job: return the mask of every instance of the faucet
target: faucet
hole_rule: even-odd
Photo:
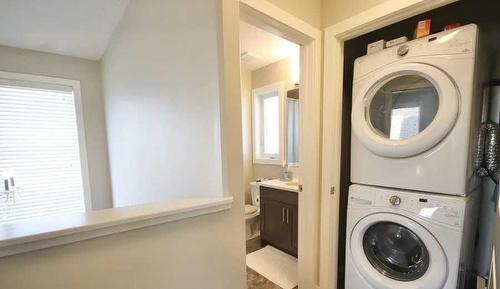
[[[287,161],[283,161],[281,173],[280,177],[280,181],[289,181],[291,180],[290,173],[288,170],[288,166]]]

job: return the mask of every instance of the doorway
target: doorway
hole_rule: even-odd
[[[222,93],[226,95],[222,104],[222,109],[236,109],[236,101],[241,110],[241,99],[230,99],[229,95],[241,95],[240,84],[240,63],[241,53],[239,47],[239,22],[243,21],[265,31],[300,45],[300,58],[299,113],[300,119],[298,131],[300,132],[298,153],[300,165],[298,171],[300,182],[297,186],[302,189],[297,195],[297,256],[298,260],[297,271],[298,288],[316,288],[318,284],[319,252],[319,223],[320,161],[321,83],[321,31],[305,23],[294,16],[280,9],[266,1],[258,0],[241,0],[237,2],[229,0],[222,0],[222,31],[224,59],[222,65]],[[282,208],[281,215],[282,220],[288,216],[290,223],[293,218],[293,208]],[[234,143],[241,140],[232,139],[227,141]],[[228,176],[225,181],[233,182]]]
[[[244,21],[240,21],[241,88],[244,175],[245,179],[245,205],[247,285],[248,289],[269,288],[294,289],[298,284],[297,278],[298,236],[298,199],[300,176],[299,172],[300,98],[299,90],[300,84],[300,46],[294,43]]]

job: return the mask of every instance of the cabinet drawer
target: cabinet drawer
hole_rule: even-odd
[[[298,193],[284,190],[280,190],[272,188],[261,186],[260,189],[260,198],[262,199],[266,199],[278,201],[284,203],[291,205],[298,205]]]

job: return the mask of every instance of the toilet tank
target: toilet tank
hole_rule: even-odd
[[[250,184],[252,200],[252,205],[258,207],[260,207],[260,187],[258,183],[256,182],[251,182]]]

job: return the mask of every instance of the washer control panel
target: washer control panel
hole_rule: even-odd
[[[371,207],[388,208],[392,210],[399,210],[416,215],[422,218],[452,226],[461,226],[463,222],[466,203],[465,199],[441,195],[437,195],[426,193],[401,191],[356,185],[350,187],[349,207]]]
[[[399,196],[395,195],[394,195],[390,197],[389,202],[394,206],[399,206],[401,203],[401,198]]]

